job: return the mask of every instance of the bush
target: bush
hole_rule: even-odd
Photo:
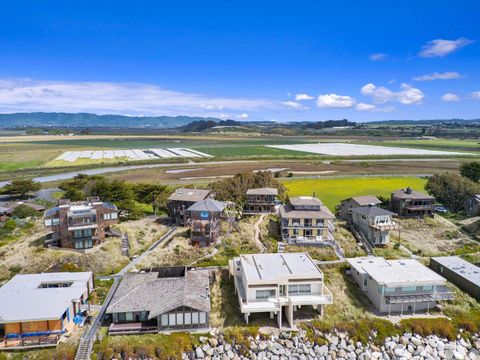
[[[15,220],[11,218],[4,222],[3,229],[9,232],[13,232],[16,229],[17,225],[15,221]]]
[[[436,334],[437,336],[444,337],[450,340],[454,340],[456,338],[457,330],[454,325],[451,321],[445,318],[436,318],[432,319],[405,319],[400,322],[400,324],[405,332],[410,332],[418,334],[422,336],[427,336],[432,334]]]
[[[25,204],[22,204],[18,206],[13,210],[12,215],[17,217],[23,219],[30,217],[35,217],[39,215],[38,211]]]

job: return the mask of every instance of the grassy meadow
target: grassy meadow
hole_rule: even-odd
[[[305,195],[310,197],[313,193],[321,199],[323,203],[333,211],[335,210],[335,206],[339,204],[341,200],[354,196],[369,195],[369,194],[379,196],[389,197],[391,192],[409,186],[416,190],[423,191],[427,179],[415,177],[357,177],[353,178],[308,179],[300,179],[284,180],[283,183],[287,189],[289,197]]]

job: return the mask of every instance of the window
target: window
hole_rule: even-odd
[[[168,314],[162,314],[161,317],[161,325],[164,326],[168,326]]]
[[[59,225],[60,221],[60,220],[59,218],[55,218],[53,219],[52,220],[52,225]]]
[[[367,286],[368,284],[368,280],[369,279],[365,278],[363,280],[363,286]]]
[[[183,323],[183,313],[177,313],[176,315],[176,319],[177,325],[183,325],[184,321]]]
[[[185,313],[184,316],[184,321],[185,325],[189,325],[192,323],[191,319],[192,321],[191,317],[191,313]]]
[[[146,311],[142,311],[141,313],[140,311],[140,321],[146,321],[147,319],[147,313]]]
[[[132,312],[129,312],[125,313],[126,322],[127,321],[133,321],[133,314]]]
[[[176,325],[176,318],[175,314],[169,314],[169,325],[172,326]]]
[[[192,315],[192,324],[198,324],[199,319],[198,312],[193,312]]]
[[[415,292],[416,290],[416,286],[409,286],[405,287],[402,287],[402,292]]]
[[[45,226],[51,226],[52,224],[52,220],[50,219],[46,219],[45,222]]]
[[[200,314],[200,319],[199,323],[201,324],[205,324],[206,322],[206,314],[207,313],[203,312],[198,313]]]
[[[111,214],[109,213],[104,213],[103,215],[103,219],[105,220],[109,220],[111,218]]]
[[[428,285],[430,286],[424,286],[423,285],[422,290],[428,292],[433,291],[433,285]]]
[[[118,313],[118,321],[120,322],[124,322],[126,317],[125,318],[125,313]]]
[[[91,238],[85,240],[85,244],[84,246],[85,248],[89,248],[93,247],[93,243]]]
[[[275,290],[257,290],[256,293],[256,299],[266,299],[269,297],[271,297],[275,296]]]
[[[311,293],[311,284],[300,284],[298,285],[289,285],[289,289],[288,291],[289,295],[303,294],[307,294]]]
[[[83,240],[79,239],[81,240],[75,240],[75,249],[83,249],[84,247],[84,245]]]
[[[111,219],[117,219],[118,216],[117,213],[111,213]]]
[[[390,288],[386,287],[386,289],[385,287],[386,293],[395,293],[396,289],[395,291],[395,288]]]

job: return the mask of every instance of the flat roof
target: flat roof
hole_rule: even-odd
[[[436,284],[441,285],[446,283],[446,279],[436,273],[416,260],[411,259],[388,260],[381,257],[361,257],[357,258],[348,258],[347,261],[354,269],[365,275],[368,275],[378,283],[384,285],[393,287],[396,286],[402,286]]]
[[[443,257],[433,257],[432,259],[442,266],[452,271],[461,277],[471,282],[480,287],[480,267],[477,266],[457,256],[445,256]]]
[[[87,284],[92,277],[92,272],[76,272],[74,273],[48,273],[17,275],[0,288],[0,323],[35,321],[54,319],[59,319],[70,305],[71,302],[80,298],[87,288]],[[41,283],[56,283],[58,282],[72,282],[72,285],[68,287],[50,288],[40,288]]]
[[[304,209],[298,210],[294,209],[292,206],[287,204],[288,205],[281,205],[279,209],[281,219],[282,218],[293,218],[314,219],[312,218],[319,219],[334,219],[335,217],[331,211],[325,206],[321,205],[319,210],[302,210]]]
[[[306,253],[272,253],[270,254],[244,254],[240,255],[240,259],[244,273],[249,282],[262,281],[271,281],[275,282],[283,278],[297,278],[306,277],[310,278],[317,277],[323,277],[323,273]]]

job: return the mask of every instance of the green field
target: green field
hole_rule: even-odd
[[[309,179],[293,180],[286,180],[282,182],[286,187],[290,197],[303,195],[310,196],[314,193],[328,207],[334,212],[335,206],[339,204],[341,200],[354,196],[369,195],[369,194],[379,196],[389,197],[391,192],[409,186],[416,190],[423,191],[427,179],[413,177],[360,177],[356,178]]]

